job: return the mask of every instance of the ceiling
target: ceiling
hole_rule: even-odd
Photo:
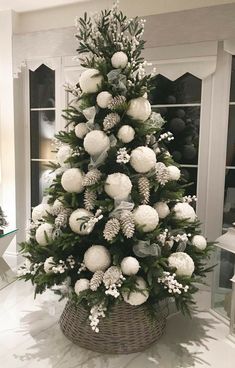
[[[48,8],[59,6],[66,5],[74,3],[90,1],[91,0],[0,0],[0,11],[3,10],[13,9],[17,12],[24,12],[31,11]]]

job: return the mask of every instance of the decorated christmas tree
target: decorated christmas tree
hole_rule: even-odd
[[[4,213],[1,206],[0,207],[0,234],[3,233],[3,229],[8,225],[5,214]]]
[[[144,45],[142,38],[145,21],[137,18],[129,19],[115,6],[110,10],[106,10],[90,18],[86,14],[77,20],[77,31],[79,62],[84,69],[75,86],[65,85],[71,96],[71,101],[64,113],[67,124],[65,129],[57,134],[57,163],[50,164],[55,177],[42,203],[33,209],[28,240],[21,245],[27,262],[21,269],[21,278],[32,281],[36,288],[35,293],[42,293],[48,288],[52,288],[63,297],[67,297],[76,306],[82,305],[90,315],[89,322],[93,332],[99,332],[99,321],[107,318],[114,305],[144,306],[148,312],[155,312],[155,306],[171,297],[182,312],[187,314],[193,304],[193,295],[197,290],[196,285],[209,269],[206,265],[211,247],[200,233],[200,225],[193,207],[195,198],[185,195],[186,182],[179,168],[167,150],[165,143],[173,138],[171,133],[163,132],[164,120],[159,113],[152,112],[148,96],[153,86],[153,75],[145,73],[147,64],[141,55]]]

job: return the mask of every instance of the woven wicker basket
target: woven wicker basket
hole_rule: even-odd
[[[100,332],[96,333],[92,331],[89,323],[87,310],[68,301],[60,319],[60,326],[65,336],[74,343],[84,348],[102,353],[116,353],[125,354],[137,352],[145,350],[147,347],[160,338],[164,331],[166,323],[166,319],[168,312],[168,304],[164,302],[159,308],[158,318],[152,322],[147,314],[144,306],[139,306],[135,307],[123,302],[114,306],[111,311],[108,317],[101,319],[99,325]]]

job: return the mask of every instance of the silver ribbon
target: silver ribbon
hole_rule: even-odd
[[[102,153],[96,156],[91,156],[90,162],[89,167],[88,165],[89,170],[96,168],[97,168],[102,165],[105,160],[107,157],[107,152],[110,147],[111,147],[115,147],[117,142],[117,140],[115,136],[114,135],[110,135],[109,138],[110,142],[110,146],[105,149]]]
[[[159,245],[155,243],[150,244],[150,240],[145,240],[147,241],[140,240],[138,243],[133,246],[133,251],[136,256],[143,258],[149,256],[156,256],[156,257],[161,255],[161,249]]]
[[[87,120],[86,124],[89,130],[92,130],[97,129],[97,128],[94,123],[94,119],[96,114],[96,110],[95,106],[93,106],[88,108],[87,108],[82,111],[83,114]]]
[[[134,207],[134,203],[132,202],[127,201],[123,200],[115,199],[114,206],[115,206],[114,210],[110,213],[110,217],[120,218],[121,213],[124,211],[132,211]]]

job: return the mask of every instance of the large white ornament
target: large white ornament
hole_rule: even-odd
[[[79,80],[80,87],[83,93],[88,93],[86,94],[93,93],[94,93],[98,91],[101,85],[103,78],[98,69],[88,69],[82,73]]]
[[[149,296],[149,293],[147,289],[146,291],[147,285],[145,281],[142,277],[137,277],[136,282],[136,288],[140,290],[141,291],[134,291],[130,293],[126,292],[123,292],[122,295],[125,302],[131,305],[132,305],[136,306],[145,303]]]
[[[103,131],[97,130],[92,130],[85,136],[84,141],[84,147],[85,149],[90,155],[95,156],[99,156],[101,153],[110,148],[110,141],[108,137]]]
[[[192,273],[193,273],[195,268],[194,263],[192,259],[187,253],[181,252],[177,252],[171,254],[168,259],[169,266],[173,268],[176,268],[176,274],[179,276],[186,276],[191,277]]]
[[[193,222],[195,221],[197,217],[195,212],[193,208],[187,203],[177,203],[174,207],[173,209],[175,213],[175,217],[180,220],[188,220],[189,222]]]
[[[131,142],[134,138],[135,135],[135,131],[131,126],[127,125],[123,125],[118,131],[117,136],[123,143],[127,143]]]
[[[108,175],[108,176],[105,183],[105,188],[104,186],[105,191],[111,198],[116,199],[122,200],[126,200],[131,192],[132,188],[132,185],[131,181],[128,176],[122,173],[115,173]]]
[[[175,181],[179,180],[181,173],[179,169],[175,166],[173,165],[168,166],[167,168],[169,175],[169,180],[173,181],[174,179]]]
[[[197,248],[200,250],[204,250],[205,249],[207,245],[207,241],[206,241],[205,237],[204,237],[201,235],[197,235],[193,236],[192,240],[192,244]]]
[[[149,102],[146,98],[142,97],[137,97],[139,98],[132,99],[129,104],[128,110],[127,111],[127,115],[136,120],[138,120],[141,122],[142,122],[146,121],[149,117],[151,113],[151,106]]]
[[[55,263],[53,257],[50,257],[46,259],[44,263],[44,271],[47,273],[49,273],[53,272],[52,269],[55,265]]]
[[[107,108],[112,99],[112,95],[107,91],[104,91],[100,92],[97,96],[96,101],[98,106],[102,108]]]
[[[82,208],[79,208],[73,212],[72,213],[69,218],[69,223],[70,227],[72,230],[74,232],[81,235],[85,235],[89,234],[92,230],[90,227],[88,228],[85,226],[83,226],[84,222],[87,222],[83,219],[85,218],[89,218],[87,220],[93,216],[94,215],[90,212]]]
[[[169,215],[170,211],[170,210],[168,206],[165,202],[158,202],[154,204],[154,208],[157,212],[160,219],[164,219],[165,217]]]
[[[78,280],[77,280],[74,287],[74,290],[77,295],[79,295],[81,292],[86,290],[89,289],[90,285],[90,283],[88,279],[82,278]]]
[[[85,252],[84,257],[84,261],[85,265],[91,272],[95,272],[99,270],[105,271],[110,265],[111,263],[111,257],[110,253],[107,248],[101,245],[93,245]]]
[[[85,136],[89,131],[89,130],[86,123],[80,123],[75,126],[75,134],[78,138],[83,139]]]
[[[131,152],[130,159],[130,163],[131,165],[135,170],[136,171],[140,173],[145,173],[149,171],[155,167],[156,163],[156,155],[154,151],[148,147],[144,146],[139,146]]]
[[[32,220],[35,222],[42,219],[45,215],[46,217],[48,213],[51,213],[52,208],[49,204],[45,203],[41,203],[35,207],[34,208],[32,212]]]
[[[36,240],[40,246],[45,246],[52,240],[53,226],[53,225],[48,223],[44,223],[37,228],[35,236]]]
[[[121,269],[123,274],[126,275],[136,275],[139,270],[140,266],[139,262],[136,258],[129,256],[124,258],[121,263]]]
[[[125,68],[128,62],[128,58],[126,54],[124,52],[120,51],[115,53],[114,53],[111,59],[111,63],[114,68],[121,68],[121,69]]]
[[[71,157],[73,150],[69,147],[71,146],[66,145],[62,145],[59,149],[57,153],[56,154],[56,158],[58,162],[61,166],[65,165],[65,161],[70,157]]]
[[[81,170],[77,168],[73,168],[66,170],[63,174],[61,178],[61,184],[65,191],[69,192],[70,193],[81,193],[83,190],[84,189],[83,184],[83,176],[84,176]]]
[[[134,217],[134,221],[137,227],[140,228],[144,232],[150,232],[154,230],[157,226],[159,222],[159,217],[157,211],[152,207],[148,205],[139,205],[133,213]]]

